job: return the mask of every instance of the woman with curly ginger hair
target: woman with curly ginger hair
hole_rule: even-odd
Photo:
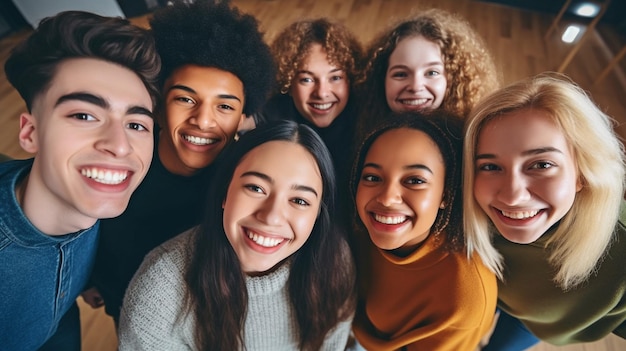
[[[361,45],[350,31],[344,26],[324,18],[298,21],[285,28],[275,39],[270,46],[278,67],[277,80],[277,95],[272,98],[265,107],[261,119],[268,120],[274,118],[286,119],[309,125],[321,136],[332,155],[334,164],[338,171],[339,177],[347,178],[350,150],[344,146],[351,142],[356,128],[356,112],[354,100],[351,96],[352,89],[362,70],[363,52]]]
[[[366,55],[370,60],[365,70],[365,80],[363,85],[364,109],[365,113],[361,118],[360,127],[366,130],[372,127],[380,116],[386,111],[403,112],[443,108],[450,113],[465,117],[481,97],[494,90],[499,86],[499,78],[492,58],[483,40],[466,21],[441,9],[429,9],[401,22],[377,37],[370,46]]]

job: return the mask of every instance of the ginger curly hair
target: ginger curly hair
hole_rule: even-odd
[[[327,55],[329,62],[345,71],[348,77],[351,88],[362,73],[364,51],[361,44],[351,32],[343,25],[332,22],[325,18],[298,21],[293,23],[278,34],[271,45],[271,49],[278,67],[276,80],[278,93],[286,94],[289,90],[293,79],[296,75],[298,70],[306,59],[313,44],[320,44]]]

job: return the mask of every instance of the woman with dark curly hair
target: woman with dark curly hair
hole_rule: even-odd
[[[358,126],[365,131],[372,127],[385,111],[403,112],[412,111],[443,109],[464,118],[479,99],[499,86],[499,77],[492,58],[483,40],[466,21],[441,9],[429,9],[401,22],[380,35],[371,43],[366,56],[370,60],[365,70],[365,77],[363,87],[363,114]]]
[[[356,81],[361,74],[363,53],[361,45],[352,33],[345,26],[322,19],[297,21],[280,32],[271,45],[271,49],[278,66],[277,80],[278,86],[277,95],[268,102],[261,115],[266,120],[278,118],[291,120],[309,125],[321,136],[331,153],[340,178],[345,179],[351,163],[349,149],[346,145],[350,145],[356,128],[356,105],[352,93]]]
[[[354,308],[354,264],[344,236],[333,219],[336,182],[331,157],[323,142],[310,127],[290,121],[279,121],[261,126],[247,133],[225,151],[209,193],[204,195],[208,205],[201,224],[158,247],[149,254],[131,283],[125,298],[120,325],[120,350],[176,351],[181,350],[344,350],[348,339]]]
[[[273,84],[274,66],[269,47],[264,42],[255,18],[242,13],[226,1],[200,0],[193,2],[179,0],[155,12],[150,24],[158,52],[162,59],[161,83],[162,99],[157,109],[157,119],[160,129],[155,135],[155,149],[150,170],[134,195],[126,211],[120,216],[102,223],[97,259],[92,281],[98,291],[91,289],[83,294],[87,302],[95,307],[105,303],[107,312],[117,322],[125,290],[143,258],[150,250],[181,232],[199,223],[201,216],[204,192],[209,182],[215,160],[225,147],[233,141],[239,124],[246,115],[252,115],[265,101]]]
[[[460,160],[462,156],[462,120],[439,109],[429,115],[414,113],[396,114],[392,112],[385,116],[385,122],[370,134],[360,148],[352,175],[351,187],[358,215],[355,228],[355,247],[359,287],[359,301],[353,329],[360,346],[368,350],[390,351],[395,350],[473,350],[492,325],[497,297],[497,285],[495,276],[476,255],[469,257],[464,249]]]

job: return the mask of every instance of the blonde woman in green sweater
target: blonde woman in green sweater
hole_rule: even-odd
[[[524,350],[541,340],[558,345],[597,340],[612,332],[626,338],[626,229],[618,219],[624,192],[624,149],[613,130],[610,118],[598,109],[584,91],[563,76],[544,74],[511,85],[496,92],[478,104],[467,121],[464,159],[465,227],[469,253],[478,252],[489,267],[499,275],[499,299],[500,317],[490,342],[483,350]]]

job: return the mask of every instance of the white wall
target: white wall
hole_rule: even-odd
[[[43,18],[54,15],[60,12],[70,10],[79,10],[92,12],[103,16],[120,17],[125,17],[116,0],[13,0],[15,5],[27,21],[35,28]]]

